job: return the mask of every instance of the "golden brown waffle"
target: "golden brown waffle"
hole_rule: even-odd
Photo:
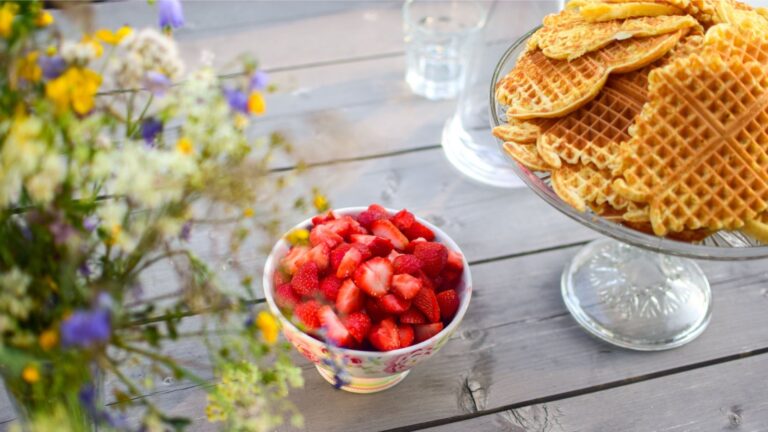
[[[768,244],[768,212],[764,212],[756,217],[755,219],[747,220],[742,230],[743,232],[760,241],[760,242]]]
[[[495,136],[504,142],[515,142],[521,144],[531,144],[535,143],[541,131],[540,124],[542,122],[530,121],[525,121],[510,119],[508,123],[495,127],[492,132],[494,136]]]
[[[621,3],[605,3],[598,1],[590,1],[578,7],[581,17],[588,22],[601,22],[605,21],[638,17],[648,17],[670,15],[679,15],[684,14],[682,10],[672,5],[658,2],[642,2],[644,1]]]
[[[552,168],[545,163],[538,154],[535,144],[523,144],[511,141],[503,143],[503,148],[506,153],[526,168],[537,171],[548,171]]]
[[[629,139],[628,129],[634,122],[635,115],[639,114],[647,98],[648,68],[626,74],[612,75],[598,97],[573,113],[558,119],[541,133],[537,141],[537,149],[542,159],[554,168],[559,168],[564,162],[570,164],[592,164],[598,168],[611,170],[616,169],[620,143]]]
[[[663,3],[677,8],[694,17],[700,22],[704,24],[711,24],[715,13],[713,3],[721,0],[643,0],[655,3]],[[566,8],[577,8],[584,4],[596,1],[611,4],[622,4],[635,2],[639,0],[573,0],[567,4]]]
[[[600,206],[605,203],[609,204],[613,209],[621,209],[626,208],[629,202],[619,195],[613,187],[614,176],[607,170],[597,169],[590,165],[564,165],[552,171],[551,181],[553,189],[561,199],[579,211],[585,211],[589,204]]]
[[[616,41],[603,49],[589,54],[572,61],[557,60],[547,57],[539,50],[527,51],[521,56],[513,70],[497,84],[496,97],[501,104],[509,106],[507,113],[508,118],[520,119],[561,117],[579,108],[591,100],[599,93],[611,72],[627,72],[638,69],[658,59],[671,50],[684,34],[685,29],[677,32],[646,38],[635,38],[623,41]]]
[[[587,53],[598,50],[617,40],[655,36],[698,26],[698,22],[693,17],[687,16],[659,16],[634,18],[623,20],[614,20],[596,23],[590,22],[583,19],[578,11],[568,9],[547,17],[544,21],[544,26],[535,33],[529,40],[528,45],[529,49],[540,48],[546,56],[555,59],[573,60]]]
[[[690,229],[737,229],[768,207],[768,133],[765,126],[768,122],[768,69],[764,64],[725,57],[710,46],[705,46],[704,52],[681,58],[653,71],[649,77],[649,102],[639,117],[627,146],[629,154],[623,161],[623,177],[615,185],[623,196],[634,201],[647,202],[650,207],[650,218],[655,234],[660,235]],[[766,44],[765,40],[751,39],[755,45],[761,47]]]

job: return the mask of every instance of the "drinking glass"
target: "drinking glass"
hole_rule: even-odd
[[[441,1],[419,0],[407,0],[403,7],[403,14],[406,49],[406,81],[414,93],[432,100],[456,98],[466,80],[467,70],[479,39],[479,35],[486,22],[487,11],[478,1],[468,0],[447,0]]]

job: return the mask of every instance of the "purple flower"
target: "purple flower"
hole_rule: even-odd
[[[157,96],[164,96],[165,94],[171,86],[171,80],[165,75],[159,72],[154,71],[150,71],[145,74],[143,81],[144,88],[156,95]]]
[[[67,66],[65,61],[60,55],[49,56],[43,55],[38,60],[39,65],[42,69],[43,75],[46,79],[54,79],[58,77],[63,73]]]
[[[154,117],[148,117],[142,122],[141,129],[141,133],[143,138],[148,145],[154,145],[155,139],[158,134],[163,131],[163,123],[159,120]]]
[[[94,216],[88,216],[90,217],[86,217],[83,221],[83,228],[88,231],[91,232],[96,229],[96,228],[99,224],[98,218]]]
[[[179,236],[181,240],[187,241],[189,240],[192,228],[192,222],[190,221],[186,221],[188,222],[185,222],[181,229]]]
[[[105,409],[100,407],[101,403],[97,399],[96,387],[90,382],[82,386],[78,394],[78,398],[88,414],[95,420],[97,424],[105,423],[115,429],[122,430],[127,430],[128,425],[126,419],[123,415],[116,416]]]
[[[248,99],[247,95],[243,92],[239,90],[231,88],[224,88],[224,93],[227,100],[230,106],[234,111],[243,113],[248,114]]]
[[[257,90],[261,90],[265,89],[268,83],[269,79],[267,73],[263,71],[259,70],[252,74],[250,81],[250,90],[252,91]]]
[[[79,273],[84,277],[89,277],[92,273],[92,271],[88,263],[84,261],[78,268]]]
[[[110,337],[111,327],[109,310],[101,308],[90,310],[78,310],[71,314],[66,320],[62,322],[60,329],[62,344],[69,347],[76,346],[76,347],[87,348],[95,344],[106,342]]]
[[[53,235],[54,243],[58,245],[64,244],[69,238],[71,236],[75,234],[75,228],[67,222],[64,219],[61,215],[57,215],[56,219],[49,225],[49,229],[52,235]]]
[[[181,28],[184,24],[183,12],[180,0],[157,0],[158,10],[159,26],[162,28]]]

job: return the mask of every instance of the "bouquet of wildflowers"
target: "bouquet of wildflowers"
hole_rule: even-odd
[[[300,373],[289,361],[285,344],[278,343],[277,322],[259,307],[251,282],[257,279],[238,263],[244,244],[256,237],[268,244],[279,230],[277,197],[286,180],[268,171],[268,162],[279,152],[290,154],[290,147],[278,133],[252,142],[245,137],[248,123],[265,111],[266,74],[246,60],[243,74],[223,82],[209,67],[186,74],[169,30],[184,23],[178,0],[158,0],[162,30],[100,29],[77,40],[62,40],[49,13],[37,1],[0,2],[0,163],[0,374],[17,407],[19,417],[30,430],[88,430],[94,422],[113,429],[167,430],[184,428],[188,420],[167,415],[142,396],[152,390],[159,376],[191,380],[209,391],[208,419],[224,422],[227,430],[267,430],[289,417],[296,424],[301,418],[284,398],[289,388],[302,385]],[[235,270],[237,283],[225,283],[189,245],[196,232],[210,232],[216,226],[218,239],[223,239],[230,277]],[[162,349],[165,343],[182,337],[197,337],[210,355],[210,369],[194,371]],[[142,278],[158,266],[173,270],[178,286],[164,293],[152,292]],[[103,376],[114,382],[103,392]],[[324,199],[317,194],[314,201],[324,207]],[[194,331],[181,323],[192,319]],[[130,373],[140,366],[145,374]]]

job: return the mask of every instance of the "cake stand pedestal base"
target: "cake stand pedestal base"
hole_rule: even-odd
[[[566,267],[562,276],[562,294],[567,308],[579,324],[591,334],[607,342],[624,348],[647,351],[671,349],[690,342],[703,332],[709,322],[711,313],[711,293],[709,284],[702,270],[693,260],[651,252],[609,239],[601,239],[590,243],[581,250]]]

